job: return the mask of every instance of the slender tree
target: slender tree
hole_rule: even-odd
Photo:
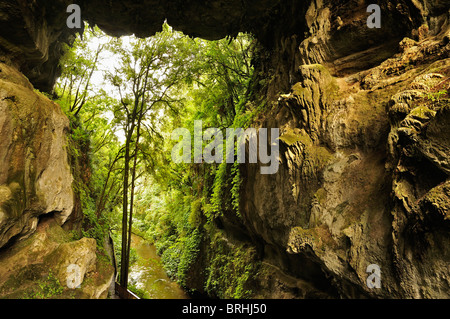
[[[56,92],[64,101],[69,112],[77,117],[87,101],[98,96],[91,88],[92,84],[92,79],[94,72],[98,70],[99,58],[107,45],[100,42],[101,37],[106,36],[97,29],[86,29],[83,35],[84,39],[77,37],[71,49],[67,49],[65,54],[60,62],[62,66],[62,73],[57,83]],[[89,46],[89,40],[95,37],[98,43],[94,49]]]
[[[124,166],[122,188],[122,235],[120,283],[123,287],[127,287],[132,225],[133,209],[139,165],[139,158],[146,162],[147,158],[143,157],[141,138],[145,134],[146,145],[149,145],[148,141],[152,139],[153,135],[147,133],[153,131],[164,122],[164,112],[177,112],[175,105],[179,102],[174,91],[177,84],[186,80],[189,76],[187,63],[194,53],[193,46],[189,44],[190,39],[172,31],[166,24],[163,31],[148,39],[139,39],[131,40],[128,46],[119,39],[110,46],[110,50],[120,56],[120,63],[107,77],[116,88],[119,96],[119,101],[114,110],[117,125],[122,127],[125,136],[123,156]],[[147,155],[152,153],[145,151]]]

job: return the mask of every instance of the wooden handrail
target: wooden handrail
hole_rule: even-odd
[[[116,295],[118,295],[120,299],[140,299],[138,296],[129,290],[123,287],[117,282],[115,282],[115,291]]]

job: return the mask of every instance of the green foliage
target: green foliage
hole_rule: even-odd
[[[130,265],[134,264],[137,261],[138,257],[137,253],[135,248],[131,247],[130,252]]]
[[[120,171],[114,171],[108,176],[109,168],[114,169],[111,164],[118,151],[117,139],[110,122],[105,116],[113,99],[105,95],[104,91],[97,88],[93,93],[90,72],[97,70],[96,60],[103,47],[98,47],[96,51],[92,51],[89,47],[89,40],[95,38],[100,34],[99,30],[92,32],[87,30],[84,36],[84,42],[78,37],[71,49],[66,49],[66,54],[61,62],[63,71],[62,75],[58,80],[54,91],[59,97],[57,101],[70,120],[70,127],[68,139],[68,151],[74,178],[73,188],[80,204],[83,215],[82,230],[76,237],[85,236],[95,238],[99,249],[103,249],[102,245],[111,225],[111,215],[102,212],[106,211],[111,212],[118,202],[117,183],[120,178]]]
[[[202,236],[199,230],[197,228],[184,240],[183,251],[180,257],[180,261],[178,265],[177,275],[178,281],[181,285],[186,287],[186,279],[188,271],[190,270],[196,260],[198,255],[200,251],[200,245],[202,240]]]
[[[57,298],[64,292],[64,288],[61,284],[56,276],[50,271],[47,278],[38,281],[37,286],[39,286],[25,297],[32,299],[50,299]]]
[[[132,292],[138,296],[139,298],[144,299],[148,299],[148,294],[145,290],[138,288],[133,284],[128,284],[127,288]]]
[[[95,72],[98,71],[98,64],[101,54],[107,43],[102,43],[101,38],[106,39],[105,35],[96,27],[94,28],[85,28],[83,39],[79,36],[76,38],[70,49],[67,45],[63,47],[65,53],[60,61],[62,73],[56,84],[55,92],[60,96],[59,102],[65,112],[73,116],[77,116],[84,107],[88,103],[94,98],[98,96],[93,87],[92,89],[92,78]],[[90,45],[95,38],[98,43],[95,49],[91,48]],[[104,91],[99,91],[104,94]]]
[[[247,247],[242,244],[236,245],[229,242],[218,232],[213,236],[210,250],[211,258],[208,269],[208,277],[205,285],[205,289],[209,294],[223,299],[234,298],[249,298],[252,294],[251,288],[252,280],[255,276],[260,265],[256,260],[256,253],[253,247]]]
[[[201,198],[198,198],[191,202],[191,208],[189,217],[188,221],[190,226],[194,228],[197,228],[201,226],[202,220],[202,203]]]
[[[225,162],[220,164],[218,169],[216,172],[214,180],[213,188],[210,201],[211,205],[206,213],[206,214],[209,219],[218,217],[222,215],[225,208],[224,195],[225,190],[228,180],[229,174],[228,176],[227,171],[229,166]]]
[[[178,269],[178,265],[180,264],[180,260],[183,253],[183,242],[185,238],[183,238],[179,241],[177,241],[165,249],[161,256],[161,260],[164,266],[164,268],[169,278],[173,279],[177,279]]]
[[[105,216],[97,216],[96,209],[95,194],[90,187],[92,182],[92,175],[83,176],[82,168],[91,171],[89,159],[80,159],[87,154],[85,154],[86,146],[89,145],[89,135],[80,127],[75,127],[72,131],[72,133],[69,138],[69,154],[72,159],[72,163],[74,180],[72,186],[79,199],[84,218],[83,223],[83,229],[80,231],[82,236],[96,239],[97,243],[99,249],[103,249],[102,245],[108,231],[108,223]]]
[[[232,201],[232,205],[233,209],[236,213],[236,215],[240,217],[240,195],[242,180],[241,173],[239,167],[239,165],[236,161],[233,165],[232,170],[232,177],[233,175],[231,193]]]
[[[437,92],[431,92],[427,94],[427,99],[428,99],[434,102],[438,101],[442,98],[441,97],[447,94],[447,90],[444,89]]]
[[[239,164],[206,164],[196,165],[174,164],[168,161],[165,169],[161,169],[153,175],[154,189],[149,192],[151,210],[146,213],[145,222],[150,224],[145,237],[155,243],[158,253],[162,256],[162,262],[169,277],[176,280],[183,286],[188,286],[190,275],[199,271],[194,269],[200,253],[212,255],[207,264],[201,266],[209,268],[208,283],[204,283],[208,293],[233,298],[243,298],[251,296],[251,292],[247,287],[257,266],[255,262],[255,253],[249,248],[240,247],[236,252],[229,252],[211,238],[215,228],[215,220],[222,218],[225,212],[232,211],[239,217],[240,195],[242,180]],[[198,69],[202,71],[191,79],[194,84],[185,93],[183,118],[174,119],[173,126],[167,128],[168,133],[175,127],[186,127],[193,131],[193,120],[202,120],[205,127],[214,126],[224,130],[228,127],[247,127],[255,115],[265,106],[255,107],[248,101],[247,93],[252,77],[252,69],[249,62],[249,53],[242,53],[250,42],[246,37],[241,35],[238,39],[230,42],[224,41],[206,42],[195,40],[202,45],[198,47],[197,54],[200,58]],[[165,140],[166,154],[170,154],[173,141]]]
[[[230,251],[224,240],[215,237],[217,221],[230,213],[240,216],[240,198],[242,178],[239,164],[176,164],[171,161],[171,150],[175,142],[170,139],[171,132],[177,127],[186,127],[193,131],[193,120],[202,120],[205,127],[219,127],[224,133],[227,127],[246,128],[265,106],[262,102],[257,106],[249,101],[253,83],[252,53],[254,41],[249,35],[239,34],[236,38],[211,41],[190,38],[164,24],[161,32],[147,39],[128,38],[108,39],[98,30],[91,31],[76,41],[73,49],[68,50],[62,62],[63,73],[56,87],[59,102],[71,121],[70,137],[68,145],[74,177],[73,187],[80,201],[84,217],[84,227],[81,235],[96,238],[99,245],[111,229],[115,247],[116,259],[121,263],[122,198],[132,187],[123,187],[126,166],[136,160],[136,182],[134,187],[133,226],[135,231],[154,243],[169,276],[186,286],[201,254],[207,254],[211,257],[203,267],[208,267],[208,280],[205,285],[208,294],[231,298],[250,297],[248,286],[255,269],[255,254],[252,248],[236,245],[236,250]],[[99,71],[114,89],[113,93],[101,89],[91,79]],[[97,62],[104,51],[116,57],[116,62],[103,71]],[[130,157],[127,162],[123,159],[125,142],[129,142]],[[100,36],[94,47],[88,41]],[[131,249],[130,260],[135,255]]]

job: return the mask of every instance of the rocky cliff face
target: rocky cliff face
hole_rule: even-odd
[[[273,113],[259,120],[260,127],[280,127],[280,170],[276,176],[259,176],[257,167],[246,166],[244,198],[245,225],[262,245],[267,260],[274,268],[302,280],[272,280],[279,291],[300,292],[307,296],[312,289],[302,279],[331,296],[349,297],[448,298],[450,291],[449,255],[448,172],[450,130],[448,126],[449,90],[449,38],[450,34],[448,8],[441,3],[423,3],[417,6],[407,2],[381,5],[384,31],[368,30],[365,24],[365,7],[363,2],[329,3],[312,1],[305,16],[309,30],[305,38],[299,41],[296,36],[282,37],[281,42],[269,55],[262,68],[264,73],[274,72],[266,86],[266,94],[273,102]],[[382,289],[370,289],[366,283],[367,267],[372,264],[380,266]],[[284,94],[276,94],[283,87]]]
[[[5,245],[12,237],[21,238],[30,235],[36,228],[39,215],[50,213],[54,213],[60,224],[64,223],[72,211],[73,205],[72,176],[66,150],[67,142],[65,134],[69,124],[68,120],[63,114],[60,107],[41,94],[34,92],[31,84],[24,76],[11,67],[1,63],[0,68],[0,133],[2,137],[0,144],[0,157],[1,161],[0,172],[0,247]]]
[[[449,107],[449,81],[450,19],[448,2],[433,0],[380,1],[382,28],[367,28],[367,3],[363,1],[210,1],[207,5],[199,1],[107,1],[80,1],[83,17],[113,35],[133,33],[146,37],[158,30],[165,17],[173,27],[192,35],[213,39],[243,31],[253,32],[262,45],[255,62],[258,80],[254,95],[272,105],[272,111],[257,120],[255,126],[280,128],[280,169],[276,175],[260,175],[257,165],[247,165],[242,169],[245,180],[241,196],[243,221],[223,220],[225,231],[232,235],[239,229],[259,248],[262,264],[259,281],[267,297],[392,297],[423,298],[450,297],[449,183],[450,158]],[[69,178],[60,141],[65,123],[54,105],[30,90],[32,86],[10,66],[17,68],[38,88],[50,91],[57,72],[62,43],[70,41],[74,31],[65,27],[67,1],[35,1],[31,4],[20,1],[7,0],[0,3],[0,47],[5,65],[1,66],[1,104],[0,127],[2,134],[0,153],[0,199],[2,203],[2,244],[16,235],[21,236],[31,233],[36,227],[37,215],[44,212],[55,211],[62,223],[71,207],[70,196],[64,188]],[[371,263],[381,268],[381,288],[369,289],[366,270]],[[46,191],[48,180],[60,176],[61,188]],[[37,133],[52,142],[43,148],[30,137]],[[14,105],[28,106],[27,114]]]
[[[111,285],[114,280],[114,269],[106,259],[97,258],[97,246],[94,238],[83,238],[79,240],[72,240],[70,233],[63,230],[53,218],[44,218],[38,225],[36,230],[28,239],[20,241],[1,253],[0,258],[0,298],[78,298],[96,298],[107,298]]]
[[[326,61],[321,64],[300,65],[297,72],[299,79],[286,94],[281,94],[275,103],[273,113],[259,123],[263,127],[281,127],[280,169],[276,177],[259,175],[257,168],[247,167],[245,192],[243,192],[247,227],[258,236],[267,251],[276,252],[272,263],[297,277],[313,282],[318,279],[337,289],[336,294],[345,297],[449,298],[449,235],[448,204],[450,200],[448,189],[448,171],[450,131],[448,124],[449,98],[442,90],[449,87],[449,64],[448,23],[444,15],[436,30],[427,30],[428,34],[420,39],[405,38],[398,43],[399,52],[375,67],[340,75],[333,72],[334,64]],[[366,268],[370,263],[381,267],[382,289],[368,289]],[[294,256],[281,258],[285,251]],[[322,269],[322,276],[317,274],[317,269]]]
[[[13,67],[0,62],[0,250],[0,297],[6,298],[29,297],[68,297],[93,298],[106,297],[110,286],[113,281],[114,270],[112,266],[97,259],[97,247],[95,239],[83,238],[75,242],[71,238],[71,234],[60,227],[71,218],[74,205],[74,194],[72,188],[72,175],[67,152],[68,143],[66,135],[69,122],[59,106],[40,93],[36,92],[28,79]],[[86,281],[81,290],[68,289],[65,280],[71,276],[67,269],[71,265],[75,265],[79,271],[76,275],[80,284],[86,279],[96,279]],[[47,287],[52,275],[63,285],[54,282],[48,290],[59,293],[55,296],[46,291],[39,291],[36,287]]]

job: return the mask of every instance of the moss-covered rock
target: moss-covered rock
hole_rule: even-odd
[[[259,265],[255,248],[245,243],[235,243],[224,237],[221,231],[217,231],[211,238],[210,248],[208,252],[209,257],[207,277],[205,285],[205,291],[211,295],[221,298],[229,299],[232,298],[250,298],[255,292],[251,290]]]
[[[419,204],[422,208],[427,214],[434,214],[437,216],[442,217],[445,221],[450,221],[450,180],[447,180],[446,182],[439,185],[430,190],[421,200]]]
[[[67,117],[62,112],[60,107],[41,94],[34,91],[31,85],[25,77],[12,67],[0,63],[0,133],[2,137],[0,144],[0,247],[4,245],[13,237],[25,237],[30,235],[36,227],[38,216],[53,212],[61,225],[72,212],[73,205],[72,178],[66,150],[66,132],[69,123]]]
[[[0,298],[106,298],[109,288],[114,281],[114,269],[109,259],[97,251],[96,241],[91,238],[84,238],[74,241],[69,234],[62,229],[53,218],[40,222],[34,234],[28,238],[19,242],[6,251],[2,251],[0,258]]]

